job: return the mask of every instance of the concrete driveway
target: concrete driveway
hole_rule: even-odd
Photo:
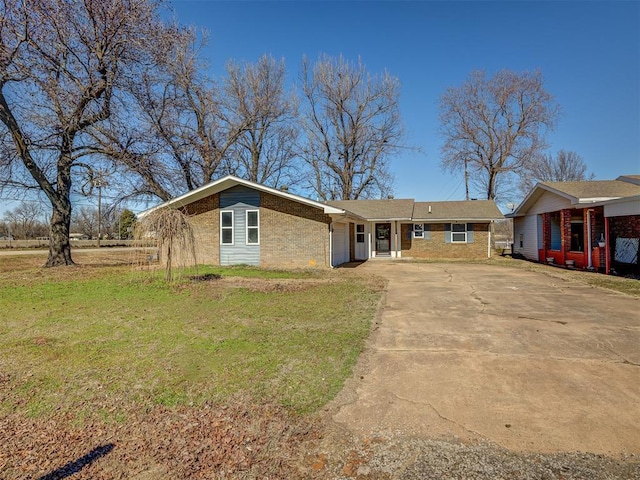
[[[368,262],[357,268],[362,272],[386,276],[389,281],[385,305],[354,377],[336,400],[335,420],[361,436],[389,432],[432,438],[489,441],[514,450],[551,452],[556,451],[584,451],[614,455],[625,453],[640,454],[640,300],[523,270],[481,265],[447,264],[417,264],[398,262]]]

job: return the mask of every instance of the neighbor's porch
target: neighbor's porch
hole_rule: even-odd
[[[597,207],[566,209],[542,214],[542,233],[543,241],[538,254],[541,262],[581,269],[605,269],[608,252],[606,224],[602,206]]]

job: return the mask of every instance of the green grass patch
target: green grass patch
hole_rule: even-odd
[[[127,409],[161,404],[171,406],[223,401],[236,394],[277,402],[299,413],[315,411],[333,397],[342,386],[364,344],[380,296],[379,289],[363,279],[338,277],[328,273],[272,271],[246,267],[224,268],[202,267],[183,273],[182,280],[170,285],[128,267],[71,268],[67,269],[25,269],[17,277],[6,271],[0,273],[0,383],[0,410],[22,411],[31,416],[45,415],[53,410],[76,412],[79,418],[91,417],[121,419]],[[220,274],[223,279],[190,283],[191,274]],[[224,277],[252,279],[250,283],[237,283]]]

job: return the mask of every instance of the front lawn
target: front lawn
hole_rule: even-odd
[[[199,268],[197,273],[205,281],[190,281],[186,275],[174,285],[166,285],[155,277],[128,266],[99,266],[44,269],[1,260],[6,267],[0,270],[0,373],[3,386],[0,401],[0,414],[19,412],[34,418],[72,412],[76,420],[99,418],[108,421],[123,422],[131,409],[189,406],[220,402],[239,394],[259,402],[268,401],[299,413],[315,411],[338,393],[365,342],[381,291],[370,281],[328,273],[277,272],[248,268]],[[209,274],[223,275],[220,280]]]

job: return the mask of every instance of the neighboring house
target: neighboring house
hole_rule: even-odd
[[[73,241],[88,240],[89,240],[89,236],[85,234],[81,233],[72,233],[69,235],[69,239]]]
[[[294,267],[332,267],[351,261],[380,257],[455,258],[485,258],[490,255],[490,227],[492,222],[503,217],[493,201],[437,202],[418,202],[408,199],[338,201],[323,203],[228,175],[140,214],[141,218],[161,207],[179,208],[190,216],[196,239],[197,263],[226,265],[245,264],[279,268]]]
[[[596,269],[609,273],[613,267],[618,271],[629,271],[638,273],[638,255],[640,247],[640,175],[625,175],[613,180],[600,181],[546,182],[537,184],[513,213],[506,215],[514,219],[514,243],[513,252],[531,260],[562,265],[572,265],[578,268]]]
[[[364,260],[375,257],[446,258],[485,258],[491,255],[491,223],[504,217],[493,202],[488,200],[437,202],[416,202],[411,199],[390,199],[388,200],[348,200],[327,202],[332,206],[341,208],[358,216],[361,220],[350,221],[348,234],[350,249],[349,260]]]

